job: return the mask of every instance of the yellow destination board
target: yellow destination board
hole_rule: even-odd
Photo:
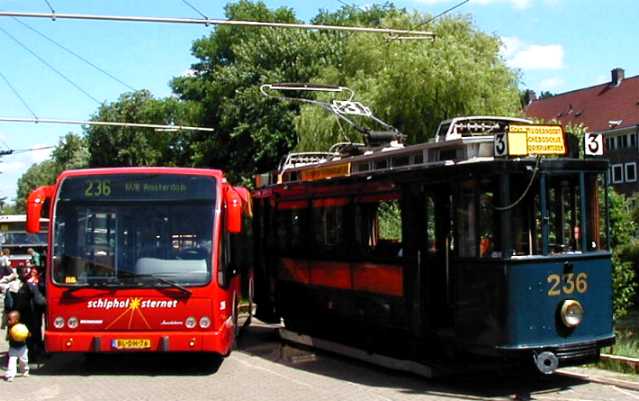
[[[313,181],[330,178],[346,176],[350,174],[350,163],[343,163],[330,166],[315,168],[310,169],[301,171],[301,175],[302,181]]]
[[[537,155],[564,155],[566,151],[565,139],[562,127],[558,125],[510,125],[508,133],[508,154],[512,156]]]

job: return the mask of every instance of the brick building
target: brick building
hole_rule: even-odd
[[[639,193],[638,169],[639,159],[639,76],[626,78],[623,68],[614,68],[611,73],[611,82],[576,90],[537,100],[533,91],[526,91],[526,105],[524,109],[526,116],[548,120],[556,120],[563,124],[584,124],[589,132],[604,134],[607,151],[607,157],[610,161],[610,181],[617,191],[626,194]]]

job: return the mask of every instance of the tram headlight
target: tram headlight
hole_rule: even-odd
[[[57,329],[61,329],[63,328],[65,323],[65,319],[61,316],[57,316],[59,317],[56,317],[53,323],[53,326]]]
[[[67,325],[70,329],[74,329],[78,327],[79,323],[78,319],[75,317],[70,317],[67,321]]]
[[[197,320],[193,316],[189,317],[185,320],[185,327],[189,329],[191,329],[195,327],[197,323]]]
[[[203,317],[199,320],[199,324],[202,329],[206,329],[210,327],[211,323],[211,321],[207,316]]]
[[[583,321],[584,310],[582,306],[578,301],[574,300],[565,300],[561,306],[560,314],[562,321],[565,326],[569,328],[573,328],[579,325]]]

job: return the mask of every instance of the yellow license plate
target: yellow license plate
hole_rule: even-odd
[[[114,339],[112,342],[113,348],[118,349],[147,349],[151,347],[151,343],[150,339]]]

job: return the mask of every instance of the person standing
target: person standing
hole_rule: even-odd
[[[28,264],[30,267],[34,267],[39,270],[41,267],[41,255],[32,248],[27,248],[27,252],[31,257],[31,259]]]
[[[11,311],[8,316],[9,358],[8,368],[5,374],[4,379],[9,382],[13,381],[17,372],[17,366],[19,362],[24,377],[29,376],[28,351],[26,341],[30,334],[27,327],[20,323],[20,313],[17,311]]]
[[[13,271],[11,267],[10,256],[9,258],[10,252],[9,248],[4,248],[0,253],[0,278],[9,275],[13,273]]]

